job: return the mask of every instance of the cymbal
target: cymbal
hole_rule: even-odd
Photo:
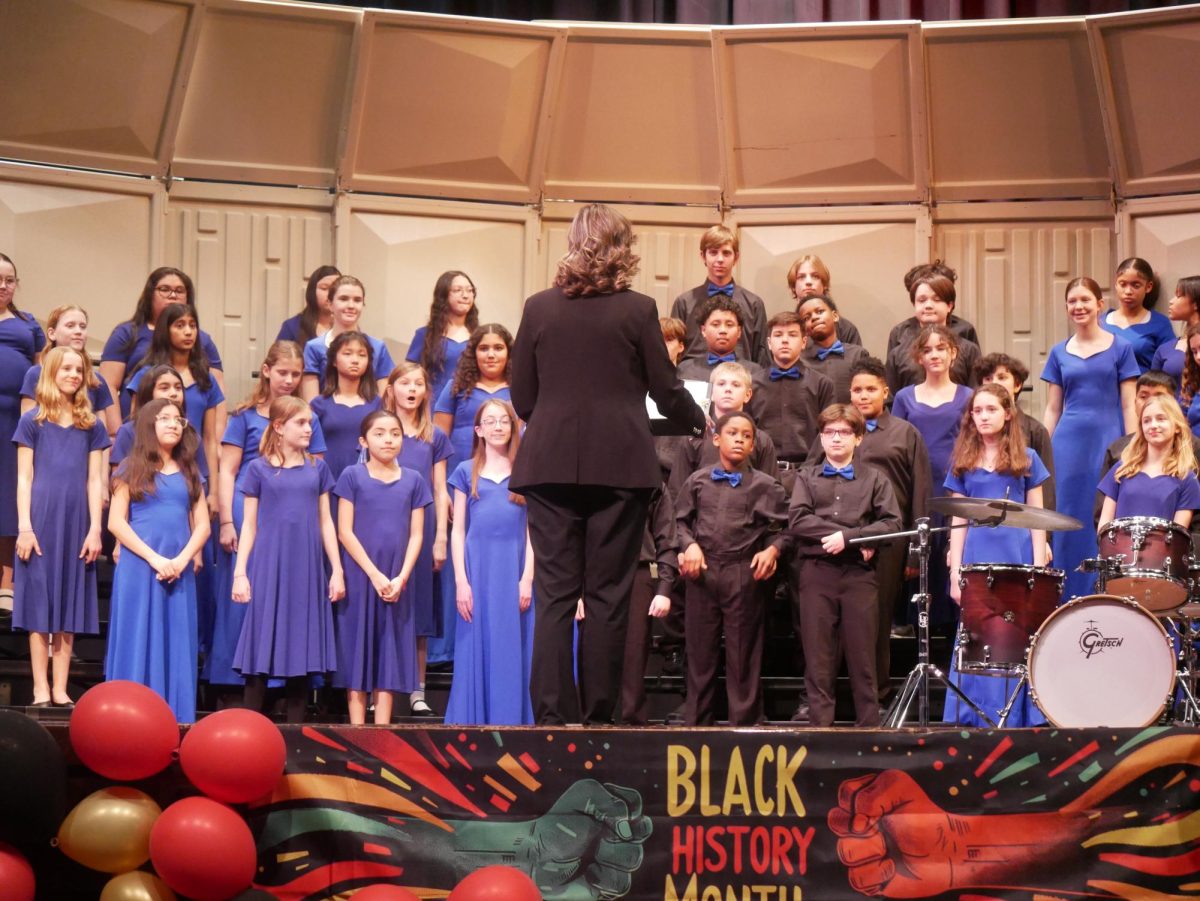
[[[1079,520],[1061,513],[1008,500],[998,499],[957,497],[930,498],[930,508],[937,512],[979,522],[1014,528],[1026,528],[1050,531],[1074,531],[1084,527]]]

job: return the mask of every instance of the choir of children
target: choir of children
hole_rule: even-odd
[[[436,281],[428,318],[395,368],[385,343],[359,330],[366,294],[362,281],[322,265],[308,278],[304,310],[284,323],[263,361],[255,391],[226,418],[220,356],[199,325],[194,284],[184,272],[166,267],[150,273],[132,318],[112,332],[97,377],[84,351],[89,316],[79,305],[58,306],[47,319],[51,350],[32,316],[15,308],[16,266],[0,253],[0,390],[0,423],[13,437],[0,445],[0,557],[14,558],[13,626],[29,633],[35,705],[70,706],[67,679],[74,635],[98,631],[95,562],[110,478],[109,528],[118,543],[105,671],[108,678],[137,679],[162,694],[182,723],[195,719],[198,679],[241,692],[241,703],[261,709],[268,685],[284,686],[289,721],[302,721],[314,679],[346,691],[351,723],[390,723],[397,692],[406,695],[413,715],[437,715],[425,698],[426,663],[454,662],[447,723],[530,724],[533,557],[522,498],[507,487],[524,429],[509,403],[511,333],[500,323],[480,325],[475,284],[465,272],[448,270]],[[734,282],[738,237],[717,225],[699,243],[707,282],[677,298],[661,332],[680,376],[710,382],[710,428],[702,438],[657,438],[664,483],[652,502],[630,608],[620,714],[628,725],[648,722],[644,677],[656,620],[688,648],[686,722],[715,723],[717,675],[723,670],[730,724],[749,727],[764,720],[761,672],[768,598],[786,580],[812,725],[833,724],[835,676],[845,658],[859,726],[876,727],[890,688],[890,629],[906,620],[907,543],[850,543],[910,527],[928,512],[929,496],[1006,497],[1084,517],[1097,489],[1097,520],[1152,515],[1187,526],[1200,502],[1190,421],[1200,426],[1200,276],[1180,280],[1168,311],[1186,330],[1179,339],[1153,307],[1159,285],[1146,260],[1125,259],[1114,274],[1116,308],[1106,312],[1099,285],[1076,278],[1065,291],[1073,338],[1054,347],[1044,370],[1049,400],[1041,423],[1016,404],[1030,373],[1025,363],[1005,353],[980,354],[975,327],[954,315],[956,274],[939,261],[911,269],[904,281],[915,314],[891,330],[885,363],[869,355],[830,295],[830,271],[816,255],[800,256],[787,272],[794,308],[767,319],[762,299]],[[963,529],[945,541],[949,571],[932,579],[953,621],[963,565],[1045,565],[1051,557],[1045,532]],[[1072,574],[1071,594],[1091,587],[1074,568],[1095,550],[1095,533],[1055,533],[1054,564]],[[956,683],[991,716],[1007,699],[1008,679],[955,672]],[[945,720],[977,725],[973,712],[948,696]],[[1023,694],[1008,724],[1042,721]],[[1054,456],[1079,463],[1060,475],[1055,499]]]

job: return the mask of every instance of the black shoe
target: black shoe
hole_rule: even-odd
[[[664,721],[665,725],[683,725],[685,722],[685,704],[682,704],[667,714]]]
[[[810,720],[810,709],[808,703],[801,703],[796,709],[789,720],[794,723],[808,723]]]
[[[423,699],[418,699],[410,702],[410,715],[416,717],[437,717],[440,715]]]

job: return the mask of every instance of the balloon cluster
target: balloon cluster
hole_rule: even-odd
[[[163,809],[145,792],[126,786],[111,786],[89,794],[70,811],[58,829],[58,847],[72,859],[91,869],[117,874],[104,888],[100,901],[173,901],[176,892],[199,901],[223,901],[249,887],[256,869],[255,841],[242,816],[229,805],[255,801],[270,793],[283,773],[287,750],[281,733],[269,719],[251,710],[231,709],[212,714],[189,729],[181,745],[179,729],[169,705],[150,688],[127,680],[97,684],[79,699],[72,714],[69,731],[73,750],[85,765],[102,776],[124,783],[153,777],[178,759],[185,775],[204,795],[184,798]],[[5,858],[0,848],[0,881],[7,874]],[[138,869],[150,860],[158,876]]]

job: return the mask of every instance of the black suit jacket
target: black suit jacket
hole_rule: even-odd
[[[664,415],[702,434],[706,417],[679,381],[667,355],[653,298],[630,291],[572,298],[553,287],[527,299],[512,353],[511,397],[516,412],[527,424],[510,482],[514,491],[538,485],[565,484],[594,485],[622,488],[658,488],[663,484],[644,401],[648,392]]]

